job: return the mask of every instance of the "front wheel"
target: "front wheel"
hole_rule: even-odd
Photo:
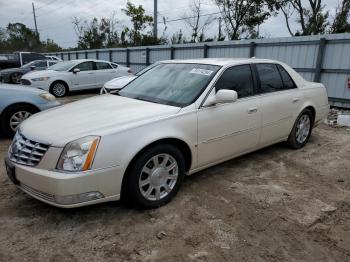
[[[63,97],[68,93],[68,89],[65,83],[58,81],[52,84],[50,88],[50,93],[54,95],[56,97]]]
[[[306,145],[311,135],[313,122],[313,116],[310,110],[309,109],[305,109],[298,117],[288,138],[287,143],[290,147],[297,149],[298,149]]]
[[[179,149],[174,146],[166,144],[157,145],[144,151],[133,162],[126,175],[125,185],[123,185],[123,189],[122,196],[125,200],[130,201],[134,204],[146,208],[153,208],[161,206],[169,202],[177,193],[183,181],[185,170],[185,163],[184,158]]]
[[[3,114],[2,118],[1,119],[1,126],[5,134],[6,135],[10,137],[14,137],[13,136],[21,123],[32,115],[38,112],[38,109],[35,108],[29,105],[17,105],[7,109]]]

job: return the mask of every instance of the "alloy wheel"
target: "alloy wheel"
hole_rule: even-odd
[[[11,129],[14,131],[16,131],[18,127],[25,119],[29,118],[29,117],[33,114],[27,111],[19,111],[15,113],[10,117],[10,119],[9,124]]]
[[[304,143],[309,135],[310,132],[311,122],[309,115],[305,114],[303,114],[299,119],[297,125],[296,134],[296,138],[297,142],[301,144]]]

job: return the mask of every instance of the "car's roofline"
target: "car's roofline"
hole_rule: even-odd
[[[201,58],[199,59],[184,59],[168,60],[160,61],[160,63],[192,63],[213,65],[224,66],[228,66],[240,64],[245,63],[276,63],[280,64],[280,62],[275,60],[268,59],[252,58]]]

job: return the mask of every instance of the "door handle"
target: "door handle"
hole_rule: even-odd
[[[301,99],[297,98],[293,98],[293,103],[295,103],[299,101]]]
[[[256,113],[258,110],[259,109],[255,107],[253,108],[249,108],[248,110],[248,114]]]

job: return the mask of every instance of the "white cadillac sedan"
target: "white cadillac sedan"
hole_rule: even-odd
[[[131,69],[111,62],[99,60],[89,60],[83,59],[81,60],[75,60],[60,62],[48,68],[47,70],[29,73],[25,74],[21,79],[21,84],[30,86],[45,90],[58,97],[63,97],[70,91],[101,88],[106,82],[114,78],[124,76],[131,75]]]
[[[52,205],[68,208],[115,200],[122,198],[140,206],[151,208],[160,206],[171,200],[179,190],[185,176],[222,162],[272,144],[284,141],[292,148],[301,148],[308,142],[313,127],[324,119],[329,109],[326,90],[322,84],[308,82],[287,65],[276,61],[257,59],[198,59],[164,61],[131,82],[116,94],[107,94],[83,100],[38,114],[23,122],[18,131],[9,150],[8,157],[5,161],[9,178],[21,189],[35,198]]]

